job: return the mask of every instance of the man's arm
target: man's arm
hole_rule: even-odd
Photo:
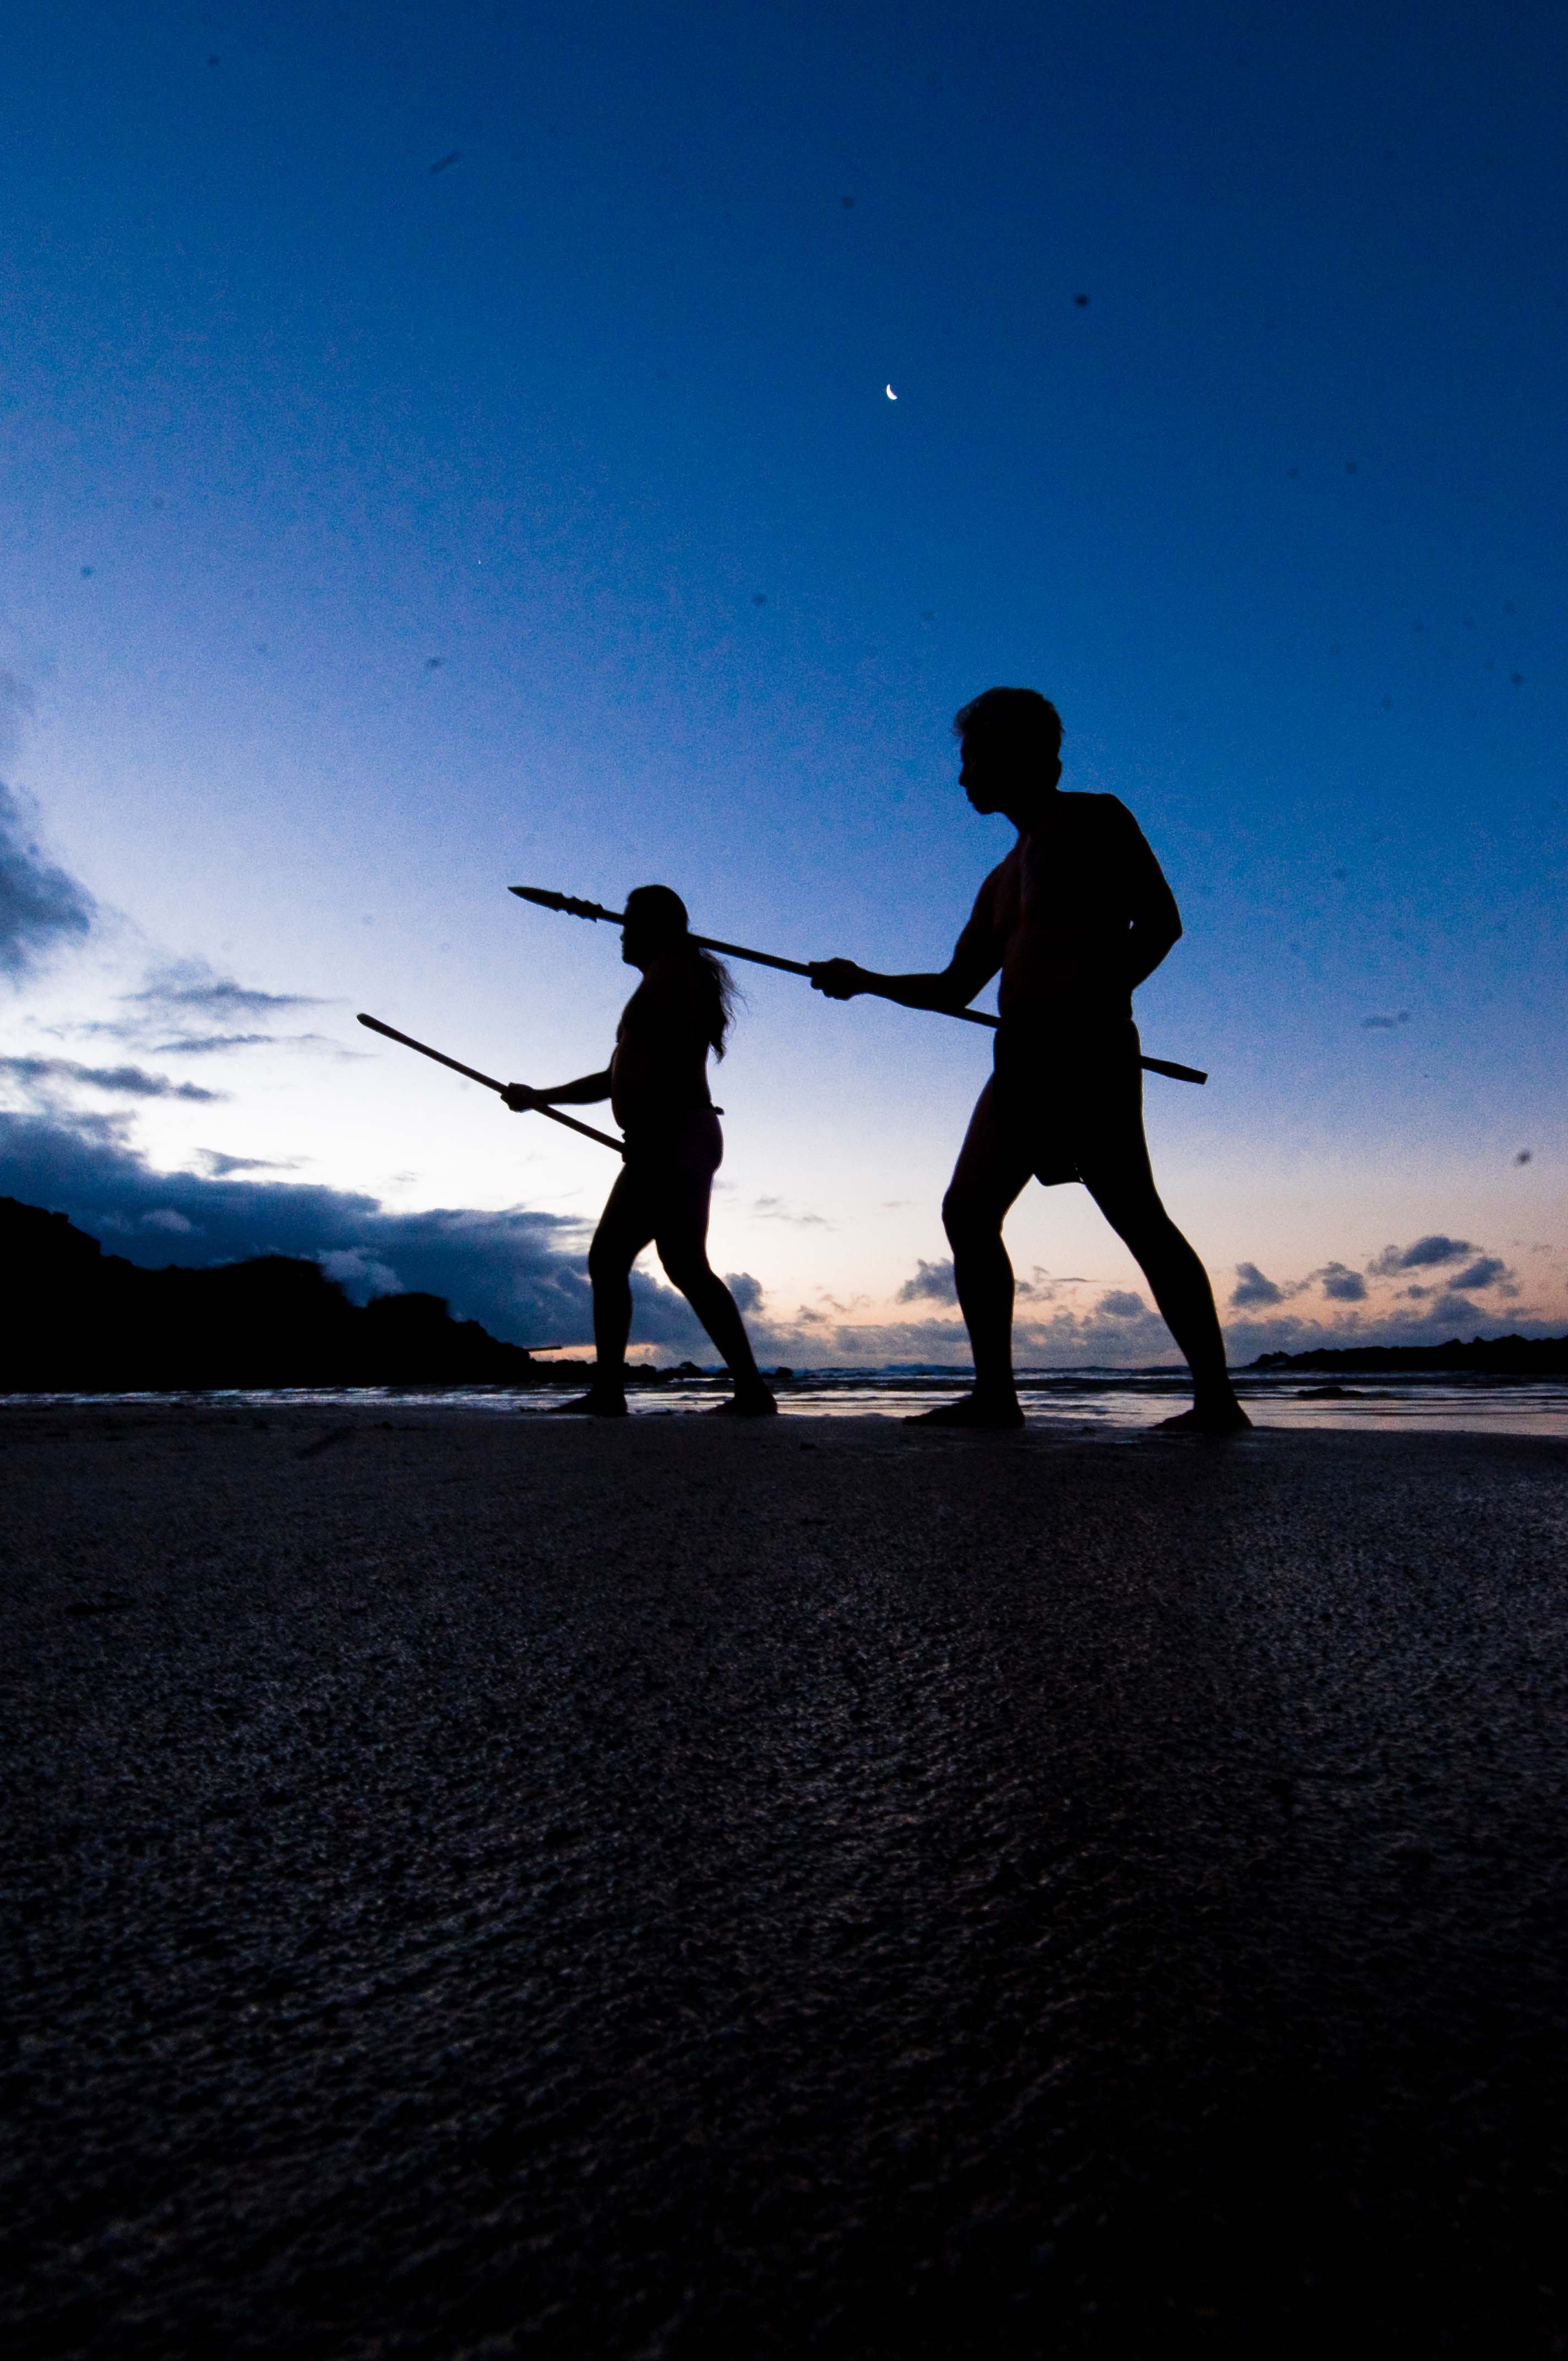
[[[846,1000],[865,993],[907,1007],[950,1014],[961,1011],[999,971],[1001,962],[991,910],[990,883],[987,879],[947,968],[940,972],[890,975],[864,969],[850,960],[835,960],[811,963],[811,985],[831,998]]]
[[[521,1113],[538,1107],[558,1104],[590,1104],[609,1099],[611,1090],[611,1079],[609,1069],[549,1089],[532,1089],[521,1084],[509,1085],[501,1094],[510,1111]]]
[[[1179,908],[1157,858],[1131,814],[1119,806],[1127,838],[1124,858],[1127,863],[1131,917],[1125,953],[1128,989],[1133,990],[1155,972],[1184,931]]]

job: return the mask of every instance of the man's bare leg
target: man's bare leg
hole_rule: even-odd
[[[1192,1373],[1194,1407],[1159,1424],[1168,1429],[1224,1434],[1249,1428],[1252,1423],[1234,1395],[1226,1366],[1223,1343],[1209,1278],[1198,1256],[1163,1206],[1146,1156],[1139,1158],[1133,1170],[1102,1171],[1091,1166],[1082,1176],[1102,1213],[1138,1261],[1161,1314]]]
[[[1012,1357],[1014,1271],[1001,1235],[1005,1215],[1030,1177],[1027,1162],[1004,1144],[995,1115],[992,1085],[988,1083],[976,1104],[943,1206],[944,1225],[953,1251],[956,1291],[970,1335],[976,1376],[970,1394],[915,1418],[908,1422],[984,1429],[1014,1428],[1024,1423],[1014,1385]]]

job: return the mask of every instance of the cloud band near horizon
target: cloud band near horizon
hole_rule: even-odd
[[[521,1207],[495,1212],[451,1208],[390,1213],[374,1196],[305,1182],[239,1177],[249,1160],[206,1150],[208,1172],[157,1172],[126,1139],[126,1115],[0,1113],[0,1193],[62,1213],[105,1247],[145,1267],[212,1265],[275,1253],[313,1259],[359,1300],[378,1291],[424,1290],[445,1298],[456,1317],[478,1319],[498,1338],[522,1345],[587,1345],[591,1341],[591,1293],[586,1270],[587,1223]],[[967,1367],[968,1337],[956,1316],[859,1323],[804,1304],[791,1320],[770,1316],[762,1287],[749,1273],[727,1275],[763,1361],[822,1367],[936,1361]],[[1014,1334],[1019,1366],[1142,1366],[1176,1361],[1166,1326],[1138,1294],[1113,1290],[1084,1312],[1058,1304],[1047,1314],[1025,1300]],[[1352,1344],[1437,1343],[1487,1324],[1486,1311],[1457,1290],[1421,1290],[1414,1306],[1369,1319],[1360,1307],[1331,1323],[1306,1320],[1263,1299],[1272,1316],[1230,1322],[1225,1339],[1234,1363],[1265,1351]],[[654,1275],[634,1273],[634,1345],[711,1362],[714,1351],[683,1299]],[[942,1267],[922,1266],[911,1301],[946,1301]],[[1495,1258],[1481,1257],[1457,1278],[1481,1287]],[[1552,1333],[1527,1312],[1509,1325],[1523,1335]]]

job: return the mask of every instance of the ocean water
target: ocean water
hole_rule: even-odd
[[[1486,1432],[1568,1438],[1568,1379],[1513,1379],[1450,1373],[1330,1378],[1318,1373],[1297,1372],[1234,1373],[1235,1385],[1255,1424],[1295,1429]],[[1068,1432],[1136,1432],[1179,1411],[1191,1398],[1185,1375],[1170,1370],[1088,1369],[1020,1371],[1019,1396],[1030,1423]],[[546,1415],[564,1394],[555,1385],[531,1389],[472,1387],[214,1389],[199,1394],[156,1393],[13,1395],[14,1403],[205,1403],[261,1409],[270,1404],[459,1406],[503,1414]],[[955,1397],[969,1382],[968,1369],[924,1365],[868,1369],[801,1369],[776,1389],[784,1414],[901,1419]],[[679,1377],[658,1388],[631,1389],[628,1400],[636,1416],[700,1414],[722,1400],[728,1388],[712,1373]]]

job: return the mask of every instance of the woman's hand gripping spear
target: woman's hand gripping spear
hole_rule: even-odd
[[[497,1093],[516,1113],[533,1111],[624,1156],[623,1141],[562,1113],[520,1085],[505,1084],[390,1027],[369,1015],[360,1013],[356,1021],[378,1034],[403,1045]]]

